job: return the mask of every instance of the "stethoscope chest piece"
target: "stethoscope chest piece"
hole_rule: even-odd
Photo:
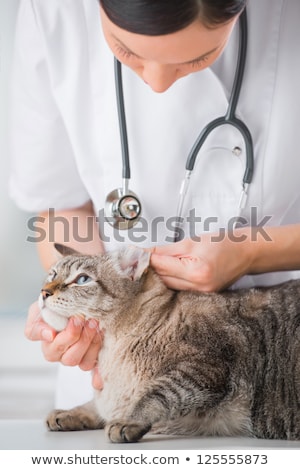
[[[105,213],[106,219],[109,224],[115,228],[119,230],[128,230],[134,226],[135,226],[139,219],[141,212],[141,204],[138,198],[135,193],[129,190],[124,192],[122,188],[119,188],[112,191],[107,195],[105,205]]]

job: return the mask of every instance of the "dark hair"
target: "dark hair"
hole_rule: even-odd
[[[100,0],[100,4],[108,17],[112,22],[121,28],[133,33],[149,35],[162,35],[172,33],[181,30],[199,18],[206,27],[211,28],[227,22],[242,11],[246,4],[247,0]]]

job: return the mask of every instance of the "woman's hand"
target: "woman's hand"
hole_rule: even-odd
[[[66,327],[62,332],[57,332],[44,322],[40,314],[40,310],[37,301],[30,307],[25,329],[25,334],[27,338],[33,341],[42,341],[42,347],[43,353],[46,359],[51,362],[60,362],[65,365],[70,366],[78,366],[83,370],[87,371],[93,369],[93,386],[98,389],[102,389],[102,381],[98,370],[97,363],[98,354],[101,348],[102,342],[102,333],[99,329],[99,323],[94,319],[90,319],[85,321],[80,318],[75,316],[70,318]]]
[[[230,285],[243,275],[249,272],[253,257],[254,252],[251,251],[251,242],[246,230],[242,232],[235,231],[235,234],[204,234],[196,240],[188,239],[169,245],[156,247],[151,250],[151,265],[161,277],[168,287],[178,290],[192,290],[209,292],[222,290]]]
[[[201,235],[198,240],[187,240],[166,246],[162,246],[152,249],[151,264],[167,285],[171,288],[181,290],[218,291],[227,287],[246,274],[255,274],[300,269],[300,224],[275,227],[269,226],[246,227],[235,229],[233,232]]]

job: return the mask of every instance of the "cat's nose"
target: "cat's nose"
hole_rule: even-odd
[[[44,300],[48,297],[54,294],[52,293],[54,292],[49,291],[51,290],[46,289],[42,289],[41,292],[43,300]]]

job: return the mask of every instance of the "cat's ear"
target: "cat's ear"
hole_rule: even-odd
[[[117,257],[118,268],[120,269],[122,274],[134,281],[140,279],[149,266],[150,260],[150,253],[143,250],[143,249],[131,246],[129,246],[118,252]]]
[[[80,254],[79,252],[72,248],[62,244],[58,243],[54,243],[54,247],[56,251],[59,255],[65,256],[72,255],[79,256]]]

